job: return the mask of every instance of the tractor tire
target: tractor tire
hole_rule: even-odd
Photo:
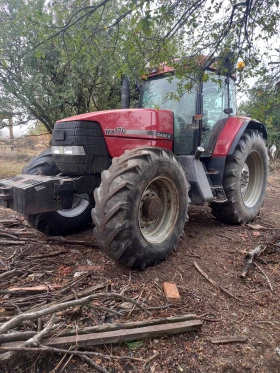
[[[92,222],[91,217],[91,210],[93,206],[92,198],[88,195],[74,195],[73,207],[68,210],[64,210],[28,215],[25,217],[31,226],[45,234],[54,236],[59,235],[65,235],[72,234],[85,229]],[[51,154],[51,150],[47,150],[32,158],[29,164],[23,168],[22,172],[23,174],[51,176],[56,176],[59,172],[55,164]]]
[[[92,211],[92,218],[95,225],[94,232],[101,245],[101,250],[113,259],[126,267],[144,270],[148,266],[155,265],[164,260],[175,247],[182,233],[187,219],[189,186],[185,173],[172,152],[159,148],[146,147],[128,151],[118,158],[114,158],[111,166],[107,171],[103,171],[101,175],[101,185],[94,190],[95,207]]]
[[[255,219],[260,210],[264,200],[268,175],[268,158],[265,143],[261,133],[255,130],[244,132],[233,154],[227,157],[223,179],[223,185],[225,193],[227,197],[227,201],[223,203],[214,203],[211,205],[213,215],[223,222],[230,224],[236,224],[247,223]]]

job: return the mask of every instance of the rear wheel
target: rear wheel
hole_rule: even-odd
[[[101,245],[102,250],[114,260],[130,268],[144,269],[148,266],[154,265],[165,259],[177,243],[183,230],[187,218],[188,198],[188,184],[183,170],[172,152],[158,148],[141,148],[126,152],[121,157],[113,159],[112,166],[101,174],[101,186],[94,191],[95,207],[92,211],[92,217],[95,225],[94,232]]]
[[[253,220],[259,212],[264,200],[268,174],[268,160],[266,146],[261,134],[255,130],[244,132],[233,154],[227,158],[223,180],[223,186],[228,200],[224,203],[212,203],[212,209],[213,213],[217,218],[226,223],[236,224],[241,223],[246,223]]]
[[[62,210],[37,214],[34,214],[26,216],[27,221],[36,229],[48,235],[68,235],[83,230],[92,222],[91,217],[91,211],[93,204],[91,196],[86,194],[84,195],[74,195],[72,208],[67,210]],[[39,174],[47,176],[56,176],[59,172],[53,160],[50,149],[31,159],[28,165],[24,167],[22,173],[27,174]]]

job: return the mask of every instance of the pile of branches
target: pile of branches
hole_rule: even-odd
[[[193,314],[177,316],[167,315],[170,304],[163,299],[154,305],[145,300],[140,301],[142,292],[137,295],[131,285],[131,273],[129,272],[128,281],[113,288],[110,281],[104,281],[100,272],[102,268],[92,264],[77,267],[73,275],[73,267],[66,267],[67,262],[73,265],[72,251],[68,247],[73,244],[94,248],[94,242],[75,241],[58,237],[48,238],[24,226],[24,220],[18,218],[9,220],[0,220],[0,241],[4,254],[0,259],[0,367],[4,366],[8,372],[34,354],[64,354],[56,367],[64,368],[74,355],[90,366],[91,371],[108,372],[104,366],[115,364],[141,364],[144,369],[150,361],[159,355],[158,351],[151,356],[135,357],[131,353],[127,356],[122,348],[119,356],[90,350],[86,347],[131,341],[197,330],[203,322]],[[65,254],[63,264],[56,257]]]

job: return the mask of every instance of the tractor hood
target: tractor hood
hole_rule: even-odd
[[[172,150],[174,130],[174,123],[173,112],[169,110],[164,110],[148,109],[126,109],[112,110],[88,113],[71,117],[57,121],[55,127],[53,135],[53,146],[56,140],[66,140],[66,134],[60,134],[60,132],[69,132],[71,126],[72,130],[82,127],[88,130],[88,136],[92,136],[90,129],[97,125],[100,129],[110,157],[117,157],[124,153],[124,151],[144,146],[153,146],[160,147]]]
[[[143,137],[148,137],[172,139],[174,131],[173,126],[173,112],[169,110],[143,109],[121,109],[119,110],[111,110],[87,113],[71,117],[57,121],[57,124],[64,122],[77,121],[98,122],[100,125],[103,132],[104,136],[108,136]]]

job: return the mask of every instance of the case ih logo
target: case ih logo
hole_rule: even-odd
[[[163,137],[161,138],[171,139],[172,137],[172,135],[170,133],[158,132],[156,133],[157,137]]]
[[[106,129],[105,132],[106,135],[121,135],[126,133],[126,128],[122,127],[118,127],[114,129]]]

